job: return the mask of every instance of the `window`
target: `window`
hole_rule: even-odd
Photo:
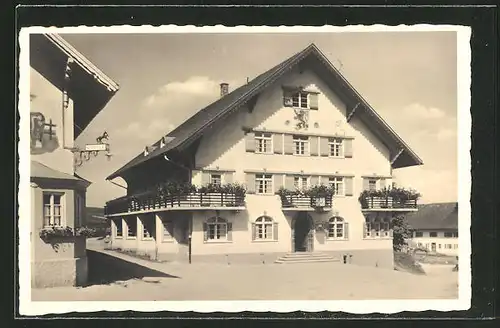
[[[155,235],[155,216],[151,215],[141,220],[143,221],[142,222],[143,229],[142,238],[144,239],[152,239]]]
[[[454,244],[454,249],[458,249],[458,244]]]
[[[453,233],[451,232],[444,232],[444,237],[447,238],[452,238],[453,237]]]
[[[329,180],[329,184],[333,189],[334,195],[338,196],[344,194],[343,179],[343,177],[330,177]]]
[[[135,239],[137,235],[137,220],[136,218],[126,219],[127,229],[127,238],[133,238]]]
[[[458,230],[457,232],[453,232],[453,237],[458,238]]]
[[[118,220],[114,220],[114,222],[116,229],[116,237],[121,238],[123,235],[123,224],[122,219],[116,219]]]
[[[347,237],[345,231],[345,224],[344,220],[340,217],[334,217],[329,220],[328,225],[328,238],[331,239],[343,239]]]
[[[430,232],[429,235],[431,237],[437,237],[437,232]]]
[[[262,217],[257,218],[255,222],[255,239],[258,240],[272,240],[273,238],[273,219],[269,217],[265,216],[260,216]]]
[[[377,188],[377,180],[375,179],[369,179],[368,182],[368,190],[371,191],[375,191]]]
[[[439,245],[438,243],[438,247],[440,250],[442,245],[440,243]]]
[[[330,156],[335,157],[342,157],[343,155],[343,143],[342,139],[334,138],[330,138],[329,141],[330,152]]]
[[[423,237],[423,232],[415,232],[415,237]]]
[[[309,138],[308,136],[293,136],[294,150],[294,154],[297,155],[306,155],[308,154],[308,150]]]
[[[445,247],[447,249],[452,249],[452,244],[446,244]]]
[[[256,192],[259,194],[271,194],[272,192],[272,175],[266,174],[257,174],[256,177]]]
[[[54,193],[43,193],[44,215],[44,226],[63,226],[62,217],[62,194]]]
[[[297,92],[292,94],[292,105],[293,107],[302,108],[308,108],[308,93],[306,92]]]
[[[174,234],[173,223],[171,220],[163,219],[162,220],[163,231],[162,236],[162,241],[172,241],[173,239]]]
[[[381,238],[390,237],[391,235],[390,224],[390,220],[389,218],[385,218],[382,220],[378,218],[371,218],[366,220],[368,221],[365,224],[366,229],[365,232],[366,238]]]
[[[272,153],[272,137],[271,133],[255,133],[256,147],[256,153]]]
[[[297,189],[307,189],[308,185],[308,178],[306,177],[305,177],[298,176],[294,177],[294,187]]]
[[[227,240],[227,230],[228,232],[227,225],[228,227],[227,222],[225,219],[218,217],[216,217],[209,219],[206,224],[207,226],[207,231],[206,229],[207,236],[206,240],[215,240],[213,241],[222,240]]]
[[[211,174],[210,177],[210,183],[214,185],[218,185],[220,186],[222,181],[221,174]]]

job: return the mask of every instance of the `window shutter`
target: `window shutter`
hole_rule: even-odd
[[[351,177],[346,177],[344,178],[345,192],[345,196],[353,196],[353,178]]]
[[[318,156],[318,137],[313,136],[313,137],[310,138],[310,155],[313,156]]]
[[[255,178],[255,174],[251,173],[246,173],[246,185],[247,193],[251,194],[254,193],[255,193],[255,187],[256,183]]]
[[[369,190],[369,179],[367,178],[363,178],[363,190]]]
[[[392,239],[393,235],[393,231],[392,227],[389,231],[389,235]]]
[[[208,228],[207,223],[203,223],[203,229],[204,241],[207,241],[208,239]]]
[[[248,132],[245,136],[246,151],[249,152],[255,152],[256,144],[255,137],[255,133],[253,132]]]
[[[326,238],[328,238],[329,230],[329,221],[326,221],[322,222],[322,224],[324,232]]]
[[[367,236],[367,226],[365,221],[363,224],[363,238],[366,238]]]
[[[273,134],[272,139],[273,137],[273,147],[274,153],[278,154],[282,154],[283,152],[283,134]]]
[[[319,176],[311,176],[310,181],[310,185],[313,186],[319,185]]]
[[[318,94],[316,93],[312,93],[310,94],[309,95],[309,108],[312,109],[318,109]]]
[[[293,136],[288,134],[285,134],[284,137],[284,153],[288,155],[293,154],[294,154],[294,149]]]
[[[283,93],[283,105],[286,107],[291,107],[293,106],[292,97],[292,92],[288,90],[284,90]]]
[[[330,155],[330,149],[329,145],[328,138],[324,137],[320,137],[320,155],[322,156],[326,156],[326,157]]]
[[[290,175],[286,175],[285,180],[285,188],[289,190],[293,190],[294,188],[294,176]]]
[[[224,183],[229,184],[229,183],[233,183],[233,173],[231,172],[228,172],[224,173]]]
[[[255,241],[256,239],[256,225],[255,223],[251,223],[252,235],[252,241]]]
[[[228,221],[227,226],[227,239],[228,241],[232,241],[233,240],[232,231],[232,223],[229,223]]]
[[[278,239],[278,224],[279,223],[275,222],[273,224],[273,240],[277,241]]]
[[[209,184],[210,182],[210,174],[207,172],[202,172],[202,176],[201,183],[203,186]]]
[[[379,183],[380,187],[380,189],[385,189],[386,187],[386,180],[385,178],[381,178]]]
[[[285,186],[283,184],[283,175],[279,174],[275,174],[274,176],[273,174],[273,184],[275,191],[278,191],[281,187]]]
[[[352,144],[353,140],[351,139],[345,139],[343,140],[344,148],[344,157],[348,158],[352,158],[353,156],[353,149]]]
[[[344,224],[344,239],[349,239],[349,224],[350,223],[346,222]]]

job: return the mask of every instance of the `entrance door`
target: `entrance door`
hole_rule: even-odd
[[[431,243],[431,250],[432,252],[436,252],[436,243]]]
[[[299,212],[294,221],[292,230],[293,250],[295,252],[313,252],[313,246],[314,242],[313,240],[314,236],[314,232],[312,228],[312,221],[309,215],[305,212]]]

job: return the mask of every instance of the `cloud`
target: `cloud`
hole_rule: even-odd
[[[457,133],[456,129],[446,128],[439,130],[436,135],[437,139],[441,141],[452,139],[457,137]]]
[[[414,103],[406,107],[402,110],[407,117],[423,119],[429,119],[444,118],[447,114],[442,110],[435,107],[428,107],[418,103]]]
[[[132,138],[146,143],[146,144],[154,142],[160,139],[161,136],[166,134],[173,130],[174,125],[165,119],[153,119],[148,122],[139,121],[135,121],[129,124],[125,127],[114,132],[114,136],[121,139],[126,139],[130,140]]]

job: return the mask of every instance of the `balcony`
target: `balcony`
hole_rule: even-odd
[[[362,210],[366,212],[369,211],[398,211],[402,212],[417,211],[417,204],[420,194],[414,191],[410,191],[399,188],[398,189],[394,188],[394,189],[363,191],[359,198]]]
[[[241,210],[245,208],[245,193],[240,190],[233,192],[224,191],[210,192],[206,192],[206,188],[198,190],[190,187],[192,192],[179,193],[175,194],[158,191],[151,191],[131,196],[122,197],[108,202],[105,207],[105,215],[109,216],[125,214],[156,212],[171,210],[206,210],[210,209],[217,210]]]
[[[282,210],[295,211],[329,211],[332,207],[332,195],[318,196],[292,195],[281,195],[280,198],[281,198]]]

